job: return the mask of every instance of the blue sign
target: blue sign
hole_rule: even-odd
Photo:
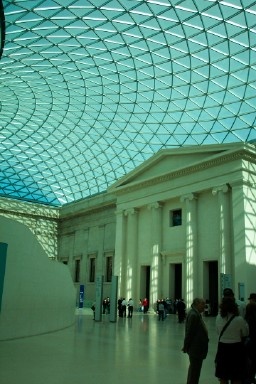
[[[83,308],[84,300],[84,285],[80,285],[79,298],[79,308]]]

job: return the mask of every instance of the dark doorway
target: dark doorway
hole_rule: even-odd
[[[208,264],[208,268],[209,286],[209,300],[211,307],[211,315],[215,317],[218,313],[218,262],[216,261],[210,261]]]
[[[174,272],[175,276],[174,281],[174,291],[175,299],[179,299],[182,298],[182,264],[180,263],[178,264],[174,264]]]
[[[182,298],[182,266],[181,262],[176,264],[170,264],[169,267],[169,296],[172,300]]]
[[[140,289],[141,299],[146,298],[150,299],[150,266],[142,266],[141,269],[141,284]]]

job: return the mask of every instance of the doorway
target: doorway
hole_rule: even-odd
[[[150,297],[150,266],[142,266],[141,269],[141,277],[140,282],[141,280],[140,289],[140,295],[141,295],[140,299],[147,298],[149,299]]]
[[[218,313],[218,261],[208,261],[210,262],[205,262],[205,274],[204,274],[207,278],[204,284],[205,290],[205,296],[206,300],[209,300],[209,302],[211,309],[211,315],[215,317]]]
[[[182,298],[182,263],[178,263],[174,264],[170,264],[169,279],[169,294],[171,299],[178,299]]]

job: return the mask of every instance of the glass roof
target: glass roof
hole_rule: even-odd
[[[256,95],[256,1],[252,0],[79,0],[3,0],[5,19],[5,45],[0,63],[1,153],[0,184],[0,195],[57,206],[102,192],[117,180],[163,148],[176,148],[182,146],[212,144],[255,140]]]

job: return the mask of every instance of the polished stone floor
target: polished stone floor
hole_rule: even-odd
[[[135,313],[132,319],[124,318],[118,318],[116,323],[109,322],[108,315],[104,315],[101,322],[93,322],[91,309],[77,310],[75,323],[72,327],[53,333],[16,340],[0,342],[0,384],[96,384],[100,383],[109,384],[135,384],[144,382],[148,384],[166,383],[175,384],[185,384],[188,365],[188,356],[181,352],[184,330],[184,324],[179,324],[175,315],[168,315],[165,321],[159,322],[156,315],[152,313],[147,314]],[[214,376],[214,356],[216,351],[217,339],[215,331],[215,318],[207,317],[205,321],[208,327],[210,340],[208,356],[203,365],[200,383],[205,384],[219,383]]]

